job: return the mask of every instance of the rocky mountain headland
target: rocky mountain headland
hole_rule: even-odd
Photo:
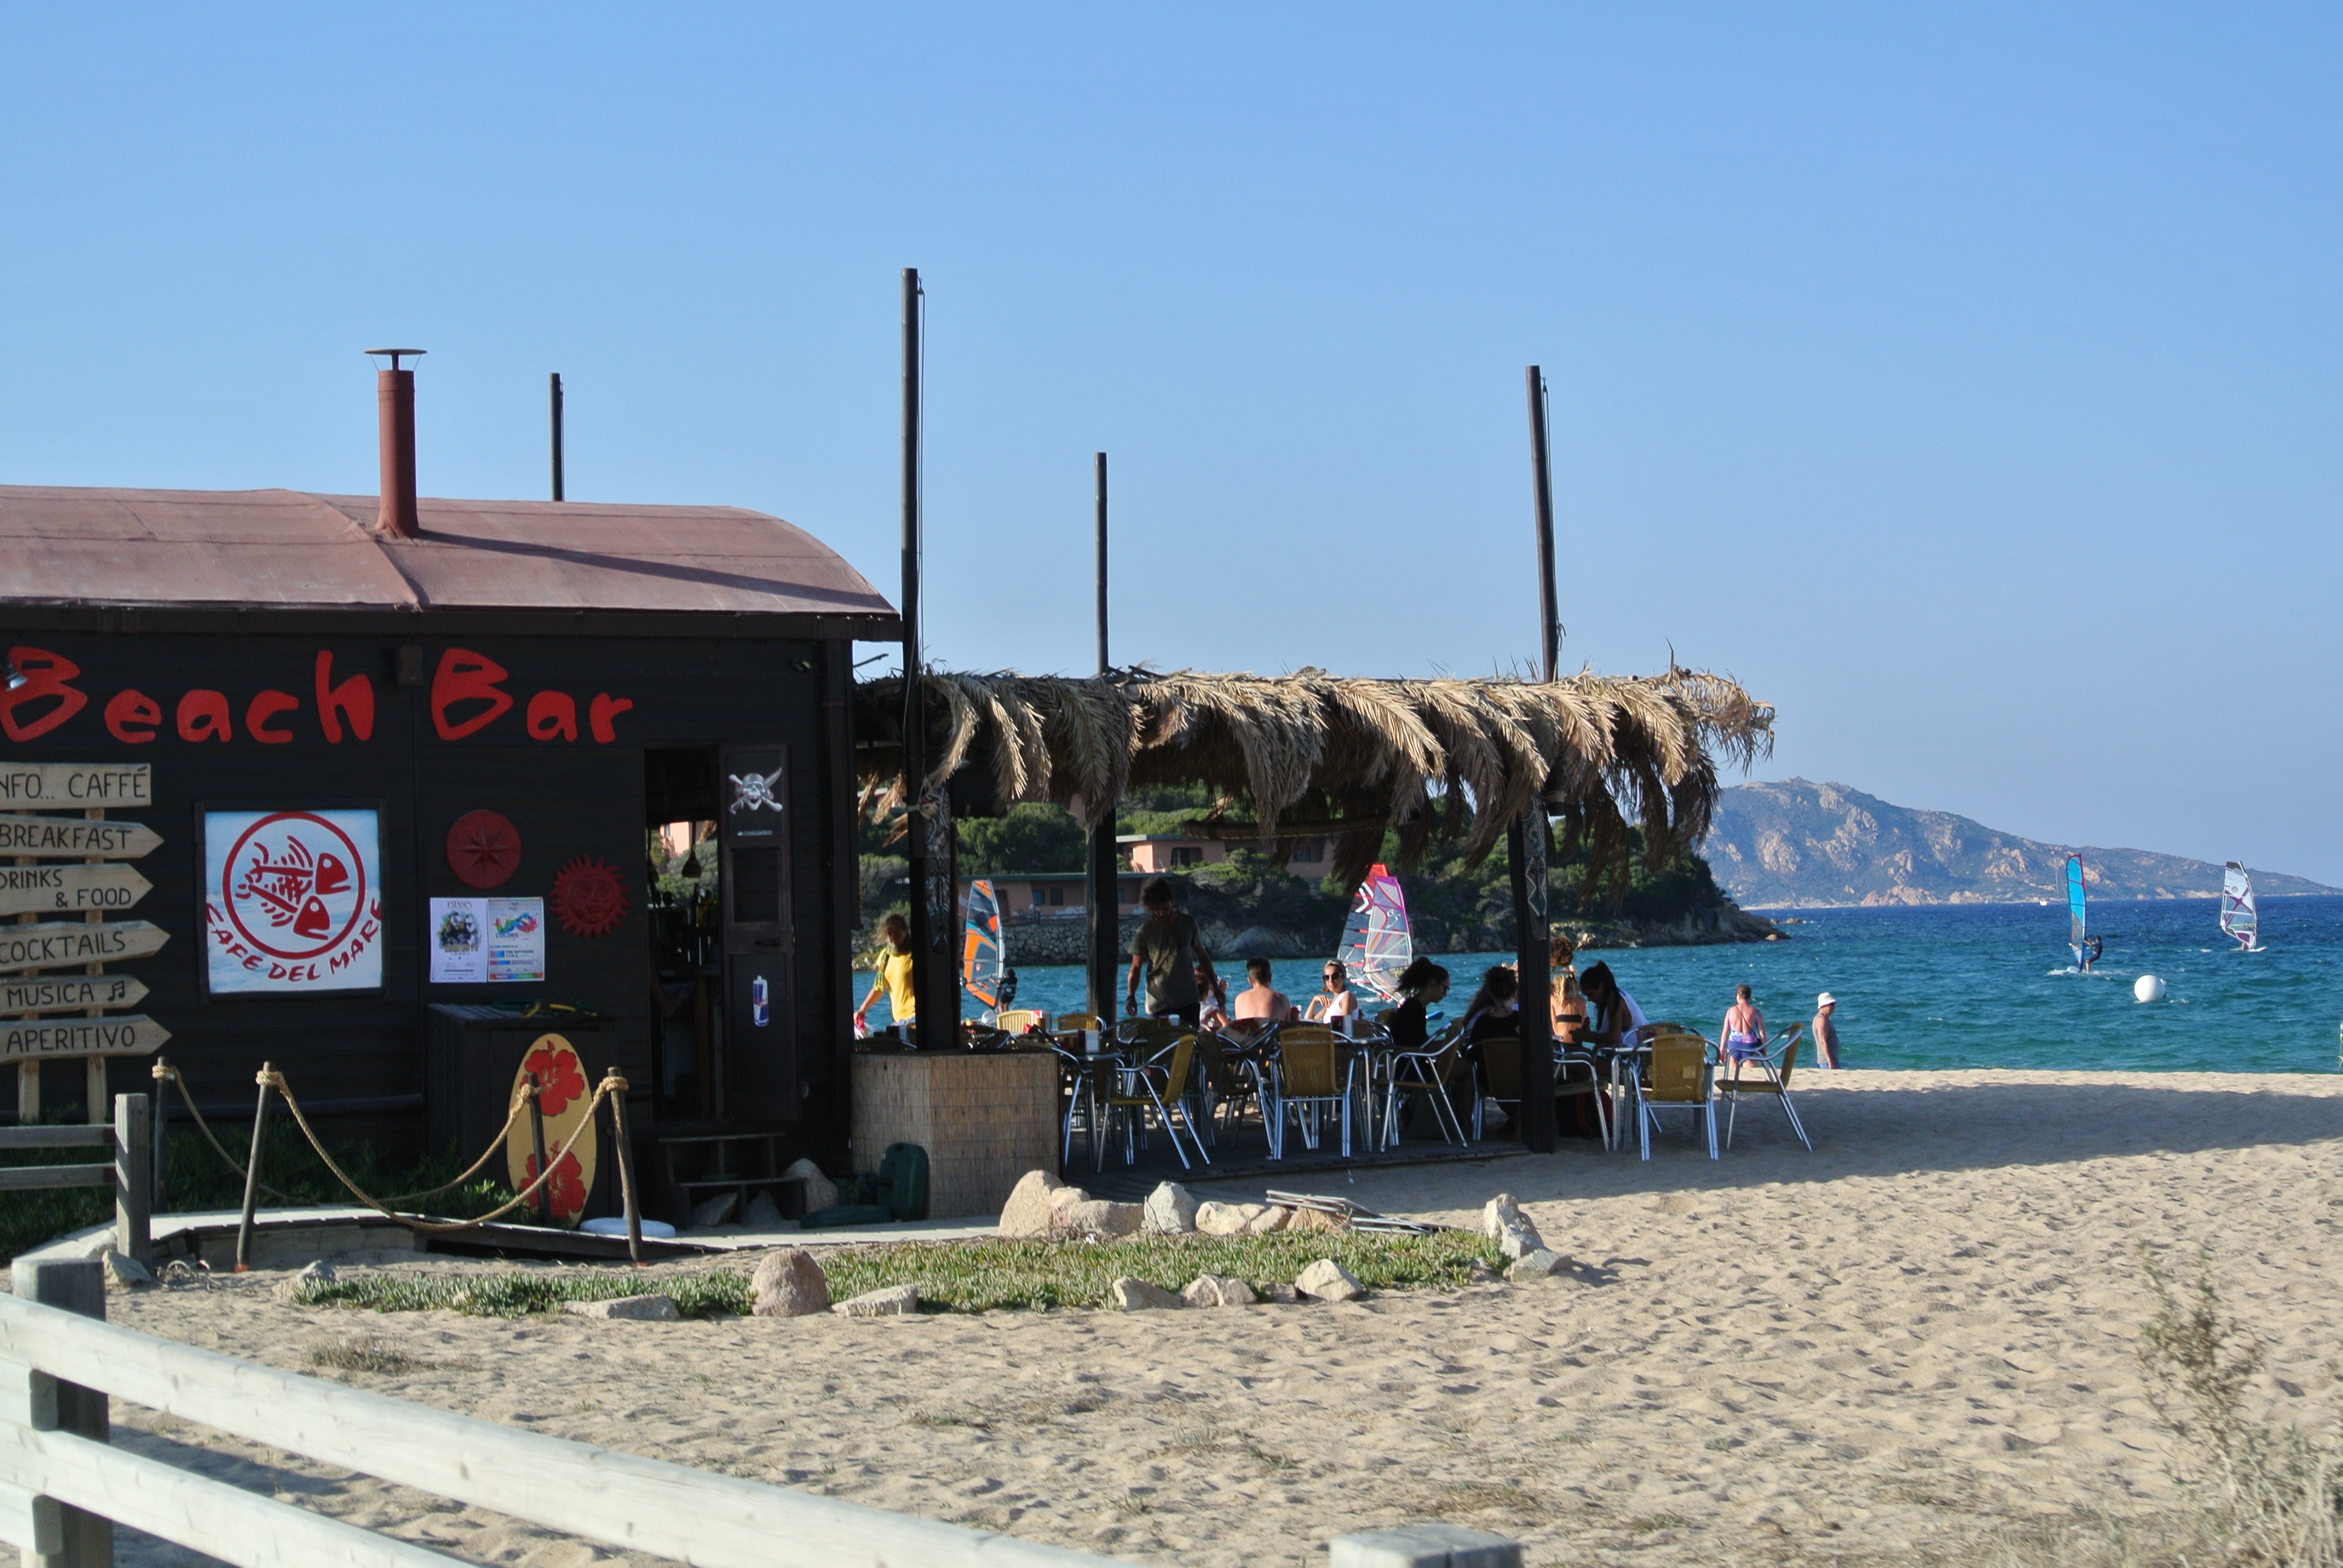
[[[2064,900],[2066,856],[2079,852],[2095,897],[2116,899],[2212,898],[2220,890],[2224,868],[2217,863],[2129,849],[2055,845],[2002,832],[1953,813],[1899,807],[1848,787],[1795,779],[1735,786],[1724,790],[1702,852],[1724,889],[1738,904],[1762,909]],[[2255,888],[2262,897],[2332,893],[2342,890],[2253,867]]]

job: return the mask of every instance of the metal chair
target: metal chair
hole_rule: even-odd
[[[1386,1082],[1381,1146],[1394,1149],[1400,1141],[1400,1116],[1403,1096],[1420,1096],[1428,1102],[1443,1140],[1461,1145],[1467,1141],[1461,1121],[1445,1083],[1461,1054],[1462,1038],[1453,1037],[1415,1051],[1403,1051],[1393,1054]]]
[[[1275,1125],[1272,1139],[1271,1158],[1282,1160],[1289,1112],[1301,1130],[1306,1149],[1318,1148],[1321,1112],[1331,1108],[1339,1115],[1342,1154],[1348,1159],[1352,1151],[1352,1114],[1358,1055],[1344,1049],[1329,1030],[1319,1026],[1286,1024],[1278,1030],[1272,1074]]]
[[[1152,1061],[1119,1070],[1114,1076],[1122,1081],[1101,1101],[1109,1132],[1116,1121],[1122,1122],[1126,1165],[1134,1163],[1138,1139],[1143,1131],[1147,1111],[1151,1109],[1165,1131],[1184,1170],[1192,1168],[1180,1140],[1182,1125],[1201,1161],[1207,1165],[1211,1161],[1191,1114],[1190,1082],[1195,1059],[1195,1036],[1183,1032],[1164,1053]],[[1094,1142],[1094,1169],[1103,1169],[1103,1145]],[[1182,1113],[1176,1124],[1171,1111],[1176,1107]]]
[[[1739,1101],[1744,1095],[1772,1096],[1778,1101],[1801,1143],[1811,1152],[1813,1146],[1791,1100],[1790,1086],[1805,1025],[1802,1022],[1793,1025],[1775,1041],[1774,1051],[1727,1064],[1733,1075],[1718,1079],[1715,1092],[1731,1102],[1725,1146],[1729,1150]],[[1740,1070],[1752,1067],[1758,1068],[1764,1076],[1757,1081],[1739,1077]]]
[[[1642,1114],[1638,1120],[1641,1158],[1649,1161],[1652,1131],[1659,1125],[1659,1112],[1664,1110],[1686,1110],[1700,1119],[1710,1159],[1719,1158],[1718,1141],[1715,1125],[1715,1097],[1708,1042],[1702,1036],[1672,1025],[1654,1026],[1649,1038],[1651,1056],[1641,1094]]]

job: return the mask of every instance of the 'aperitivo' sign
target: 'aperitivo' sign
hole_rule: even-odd
[[[7,654],[24,683],[0,693],[0,731],[12,742],[27,743],[50,736],[92,708],[106,733],[124,746],[146,745],[166,737],[187,743],[281,745],[309,739],[335,745],[371,741],[378,707],[374,676],[337,664],[332,649],[317,651],[308,669],[283,685],[248,692],[199,686],[181,689],[124,687],[110,692],[93,690],[78,662],[49,648],[16,645]],[[434,733],[443,741],[461,741],[480,734],[505,739],[515,724],[535,741],[617,743],[618,718],[635,708],[634,700],[605,692],[578,692],[549,688],[528,693],[514,690],[508,669],[482,653],[451,646],[440,651],[429,684],[427,708]],[[0,778],[0,808],[56,809],[147,803],[143,795],[134,799],[29,798],[11,794]]]

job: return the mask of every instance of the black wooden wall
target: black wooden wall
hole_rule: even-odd
[[[0,760],[151,763],[155,807],[140,814],[165,841],[136,865],[156,889],[121,919],[147,918],[172,932],[161,954],[116,966],[149,984],[143,1010],[173,1033],[164,1052],[185,1070],[205,1108],[248,1106],[254,1070],[266,1059],[286,1071],[307,1104],[327,1107],[346,1136],[420,1138],[423,1013],[427,1001],[546,998],[593,1007],[618,1020],[588,1048],[590,1070],[616,1064],[639,1086],[633,1101],[647,1120],[652,1080],[651,977],[643,906],[644,749],[779,743],[790,748],[797,1076],[806,1091],[804,1136],[814,1150],[843,1143],[850,935],[839,920],[854,903],[843,701],[850,643],[740,638],[500,636],[468,627],[461,637],[278,633],[20,633],[12,645],[64,659],[85,704],[57,725],[46,723],[71,700],[33,692],[0,701],[11,739],[0,739]],[[272,807],[381,802],[386,976],[382,994],[210,1000],[204,991],[199,810],[205,802]],[[427,985],[424,938],[431,896],[546,897],[561,865],[580,856],[606,859],[629,890],[627,917],[610,935],[586,940],[561,929],[549,906],[545,985]],[[444,840],[457,817],[483,807],[510,818],[523,843],[518,872],[486,895],[466,887],[447,866]],[[375,702],[371,734],[362,739],[344,714],[339,742],[328,739],[318,694],[318,656],[330,655],[330,684],[363,678]],[[500,666],[508,710],[458,739],[442,735],[492,709],[494,698],[434,704],[457,689],[446,672],[478,658]],[[183,739],[174,716],[189,689],[222,692],[234,722],[229,739]],[[164,716],[158,725],[125,722],[127,739],[108,726],[107,704],[126,689],[149,698]],[[268,744],[249,732],[247,708],[266,689],[297,699],[260,727],[292,738]],[[52,1101],[80,1099],[79,1063],[50,1065],[45,1092]],[[548,699],[533,736],[528,712],[538,693],[562,693],[574,702],[576,739],[566,736],[559,700]],[[150,1088],[144,1060],[116,1061],[114,1091]],[[595,698],[630,703],[594,736]]]

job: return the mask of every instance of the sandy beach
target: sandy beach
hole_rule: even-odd
[[[1586,1144],[1554,1156],[1375,1171],[1331,1189],[1381,1211],[1468,1222],[1497,1191],[1512,1191],[1577,1272],[1553,1283],[1384,1295],[1356,1304],[1125,1314],[1064,1311],[855,1322],[831,1318],[659,1324],[293,1309],[270,1296],[275,1276],[113,1295],[114,1322],[307,1372],[314,1345],[366,1340],[408,1360],[396,1371],[335,1372],[358,1385],[537,1431],[1150,1563],[1310,1563],[1331,1535],[1413,1520],[1449,1519],[1521,1538],[1533,1563],[1851,1563],[1963,1559],[1990,1533],[2079,1507],[2148,1513],[2169,1504],[2163,1442],[2143,1396],[2136,1331],[2150,1309],[2137,1250],[2212,1247],[2227,1304],[2269,1342],[2263,1398],[2282,1419],[2332,1419],[2343,1258],[2343,1081],[2328,1076],[1854,1072],[1801,1077],[1801,1103],[1818,1148],[1801,1150],[1772,1107],[1745,1107],[1734,1151],[1713,1165],[1678,1131],[1645,1163]],[[478,1561],[554,1566],[623,1557],[282,1456],[116,1403],[121,1442]],[[195,1560],[141,1541],[126,1563]],[[1196,1189],[1204,1196],[1253,1195],[1232,1182]]]

